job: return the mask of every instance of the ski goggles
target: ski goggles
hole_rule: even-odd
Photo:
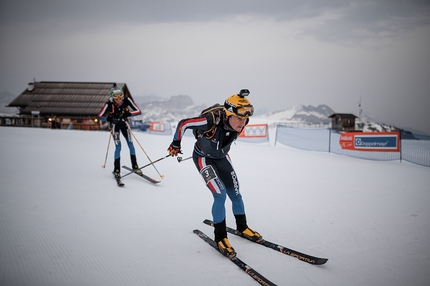
[[[254,109],[252,105],[248,105],[250,106],[242,106],[234,108],[234,113],[239,117],[249,117],[253,115]]]
[[[112,98],[116,100],[124,98],[123,97],[123,95],[121,91],[114,91],[112,94]]]

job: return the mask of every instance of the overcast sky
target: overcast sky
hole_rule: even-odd
[[[257,109],[267,107],[271,112],[299,104],[310,105],[328,104],[335,112],[359,114],[358,103],[361,99],[363,114],[370,116],[382,123],[415,128],[430,133],[430,1],[372,0],[343,1],[335,0],[228,0],[209,1],[199,0],[125,0],[121,1],[83,0],[60,1],[56,0],[0,0],[1,67],[0,72],[0,91],[6,90],[18,96],[30,81],[68,81],[126,82],[133,96],[154,95],[167,98],[173,95],[190,95],[196,104],[211,104],[223,101],[227,97],[243,88],[251,89],[249,98]]]

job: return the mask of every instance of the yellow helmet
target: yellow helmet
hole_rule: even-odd
[[[227,116],[235,116],[243,118],[247,118],[253,115],[254,109],[251,103],[246,97],[250,93],[248,89],[242,89],[239,94],[234,94],[225,100],[224,106],[226,113]]]

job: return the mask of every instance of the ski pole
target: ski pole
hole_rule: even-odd
[[[181,162],[192,158],[192,156],[188,157],[184,159],[181,157],[177,157],[178,163],[180,163]]]
[[[164,175],[161,175],[156,167],[143,148],[132,131],[130,127],[127,122],[127,125],[130,132],[135,139],[138,144],[142,150],[145,154],[147,158],[150,162],[150,166],[151,164],[157,172],[160,177],[160,178],[164,178]]]
[[[149,166],[150,165],[160,161],[168,157],[170,157],[170,155],[166,155],[168,156],[162,157],[156,160],[151,163],[149,163],[139,168],[140,169],[142,169]],[[124,175],[120,177],[123,177],[127,176],[129,175],[135,172],[132,172],[134,171],[127,173]]]
[[[111,131],[109,132],[110,134],[108,142],[106,154],[104,164],[103,163],[102,168],[105,168],[106,163],[108,155],[109,148],[112,135]]]

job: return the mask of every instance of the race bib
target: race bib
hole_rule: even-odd
[[[207,166],[200,170],[200,172],[204,180],[207,185],[211,180],[216,179],[218,178],[212,166],[210,165]]]

